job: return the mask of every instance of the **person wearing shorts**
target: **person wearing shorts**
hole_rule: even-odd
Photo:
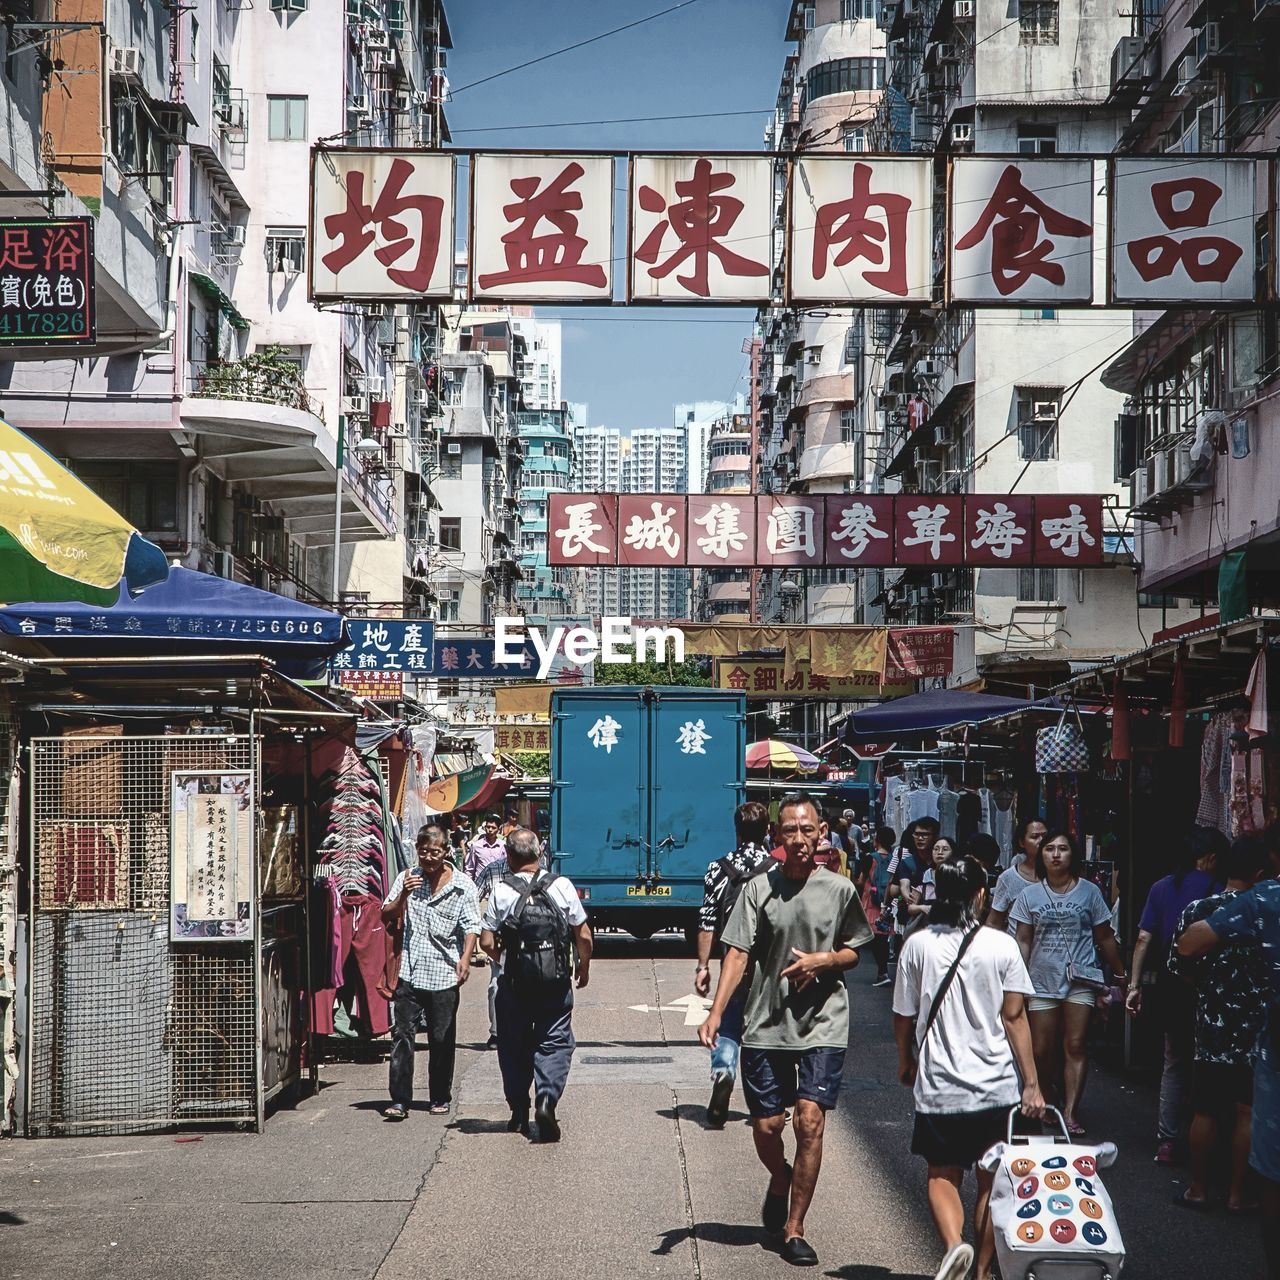
[[[816,1266],[818,1255],[805,1238],[806,1216],[820,1172],[825,1113],[836,1105],[849,1033],[849,997],[843,974],[857,964],[857,950],[873,937],[853,882],[820,865],[815,855],[827,832],[816,804],[804,795],[786,797],[779,806],[778,827],[786,860],[748,880],[720,938],[725,949],[713,1007],[698,1032],[701,1043],[714,1050],[723,1015],[751,963],[753,967],[744,1016],[741,1071],[757,1155],[771,1177],[760,1216],[767,1232],[782,1236],[782,1258],[793,1265]],[[784,1136],[787,1110],[792,1111],[796,1145],[794,1167],[785,1160]]]
[[[927,923],[906,940],[899,962],[893,1002],[901,1084],[913,1087],[916,1113],[911,1151],[927,1161],[929,1207],[945,1252],[935,1280],[964,1280],[974,1259],[974,1248],[963,1241],[964,1213],[960,1192],[966,1172],[975,1166],[990,1147],[1005,1139],[1010,1109],[1019,1106],[1032,1118],[1044,1112],[1024,1000],[1034,990],[1019,948],[1007,932],[979,927],[989,877],[978,860],[965,856],[935,869],[935,900]],[[995,1253],[988,1206],[995,1173],[978,1170],[974,1225],[978,1278],[988,1277]],[[949,988],[942,988],[958,956],[959,962]],[[961,948],[970,932],[974,935],[961,956]]]
[[[1087,1078],[1088,1061],[1086,1043],[1092,1011],[1104,985],[1098,955],[1105,959],[1119,980],[1125,981],[1125,967],[1111,924],[1111,910],[1097,886],[1080,876],[1081,860],[1073,838],[1065,830],[1050,831],[1036,853],[1037,883],[1029,885],[1015,900],[1008,918],[1017,925],[1017,938],[1036,993],[1027,1002],[1039,1079],[1047,1094],[1052,1091],[1061,1104],[1064,1123],[1073,1137],[1085,1133],[1077,1115]]]

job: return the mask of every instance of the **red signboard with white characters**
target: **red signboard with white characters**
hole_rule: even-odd
[[[1030,566],[1034,558],[1034,540],[1033,497],[1018,495],[989,496],[967,495],[965,506],[965,560],[968,565],[1001,567]]]
[[[1080,567],[1101,564],[1103,555],[1102,515],[1103,503],[1101,496],[1091,495],[1042,496],[1035,498],[1035,519],[1036,529],[1034,553],[1036,564],[1043,566]]]
[[[630,495],[557,493],[550,495],[548,558],[551,565],[738,566],[874,568],[900,566],[940,567],[1083,567],[1099,565],[1103,558],[1103,497],[1099,495],[867,494],[831,495]]]
[[[900,565],[953,565],[963,563],[964,541],[964,497],[936,494],[899,495],[895,500],[896,551],[894,563]]]
[[[626,494],[618,497],[618,553],[616,563],[626,566],[671,567],[686,565],[686,499],[684,495],[657,494],[637,495]]]
[[[554,492],[549,494],[549,526],[548,545],[551,563],[562,565],[609,565],[617,563],[617,496],[611,494],[591,495]]]
[[[687,501],[687,564],[701,566],[733,565],[747,566],[756,564],[756,506],[754,496],[708,494],[704,495],[689,495]]]
[[[826,560],[829,565],[842,565],[846,567],[888,567],[894,565],[894,520],[893,515],[894,497],[886,495],[851,494],[826,498]]]
[[[774,154],[622,154],[559,152],[474,152],[318,147],[312,151],[310,290],[316,301],[438,299],[512,302],[817,305],[867,307],[935,302],[934,233],[946,208],[946,298],[979,306],[1091,307],[1111,304],[1199,307],[1254,304],[1269,295],[1257,269],[1256,225],[1274,212],[1267,157],[1238,155],[1073,156],[965,155],[951,160],[945,194],[935,200],[932,157],[853,155],[785,157]],[[456,156],[468,157],[472,179],[466,284],[454,285]],[[61,322],[44,320],[46,265],[23,256],[34,275],[19,291],[45,336]],[[625,268],[613,269],[613,227],[624,216],[628,227]],[[1093,281],[1105,244],[1110,298],[1094,300]],[[783,195],[774,181],[782,158],[793,166]],[[780,255],[774,243],[782,214],[789,229]],[[616,194],[626,169],[628,206]],[[79,292],[69,277],[63,293]]]
[[[1112,200],[1112,298],[1140,303],[1220,303],[1253,301],[1255,294],[1255,161],[1251,159],[1206,156],[1153,159],[1119,158],[1113,161],[1111,180]]]
[[[1092,160],[1077,158],[1029,159],[962,157],[953,160],[950,190],[951,227],[949,296],[956,301],[997,302],[1005,300],[1053,306],[1073,302],[1089,302],[1092,298],[1094,177]]]
[[[955,631],[949,627],[930,628],[915,627],[907,629],[891,629],[889,633],[885,672],[886,683],[918,678],[932,678],[950,675],[953,669]]]
[[[774,565],[809,566],[822,564],[824,559],[825,507],[822,497],[776,496],[759,498],[757,507],[758,548],[761,562]]]

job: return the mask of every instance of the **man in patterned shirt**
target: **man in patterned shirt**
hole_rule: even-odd
[[[737,846],[734,852],[711,863],[704,877],[704,896],[699,916],[698,963],[695,972],[695,991],[704,997],[710,993],[709,958],[743,885],[754,876],[774,865],[775,861],[766,844],[769,824],[767,808],[759,802],[748,801],[735,810],[735,831]],[[712,1092],[707,1114],[709,1125],[721,1129],[726,1121],[737,1070],[748,982],[744,982],[726,1008],[716,1045],[712,1052]]]
[[[1188,1208],[1204,1208],[1209,1202],[1208,1180],[1217,1145],[1220,1121],[1233,1131],[1231,1177],[1227,1208],[1236,1212],[1257,1210],[1248,1193],[1248,1166],[1253,1086],[1253,1056],[1265,1017],[1267,977],[1258,945],[1251,938],[1229,943],[1210,956],[1196,961],[1179,956],[1176,941],[1192,924],[1207,919],[1241,893],[1250,889],[1264,874],[1268,861],[1263,840],[1249,836],[1236,840],[1217,867],[1226,880],[1226,890],[1191,903],[1183,911],[1174,931],[1167,972],[1192,984],[1196,993],[1194,1048],[1190,1094],[1194,1116],[1189,1133],[1191,1181],[1174,1201]]]
[[[451,1104],[460,987],[469,977],[471,956],[481,931],[479,903],[473,883],[450,864],[444,832],[430,824],[419,831],[416,844],[419,865],[399,874],[382,906],[384,922],[403,921],[403,944],[399,977],[393,1002],[393,1022],[389,1085],[392,1102],[382,1113],[389,1120],[405,1120],[412,1097],[416,1030],[420,1012],[426,1015],[429,1052],[429,1109],[432,1114],[447,1114]]]
[[[1230,942],[1252,938],[1259,946],[1268,980],[1266,1024],[1259,1041],[1260,1050],[1254,1061],[1253,1099],[1250,1164],[1261,1179],[1263,1240],[1269,1280],[1280,1280],[1280,880],[1266,880],[1226,902],[1207,919],[1190,925],[1176,944],[1179,957],[1203,956]],[[1267,832],[1268,843],[1275,847],[1275,827]]]

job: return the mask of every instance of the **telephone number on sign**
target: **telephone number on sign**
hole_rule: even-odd
[[[652,896],[669,897],[672,893],[672,886],[627,886],[627,896]]]
[[[51,336],[84,334],[85,329],[85,315],[80,312],[28,312],[0,314],[0,336]]]

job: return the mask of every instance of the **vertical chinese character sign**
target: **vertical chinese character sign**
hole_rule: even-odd
[[[842,157],[803,157],[797,161],[793,178],[789,271],[789,296],[796,301],[841,304],[869,301],[929,302],[932,295],[933,194],[932,163],[929,159],[846,159]]]
[[[471,296],[484,301],[509,300],[554,302],[608,300],[612,295],[613,162],[610,156],[478,154],[472,157],[471,246]]]
[[[1092,159],[1045,159],[1011,160],[964,157],[954,160],[950,187],[949,284],[952,301],[987,303],[1014,302],[1051,306],[1092,301],[1093,219],[1095,180]]]
[[[321,300],[352,299],[449,298],[452,290],[454,229],[454,161],[451,155],[421,151],[317,150],[312,154],[312,239],[310,259],[311,297]]]
[[[1248,158],[1204,158],[1188,159],[1120,158],[1113,162],[1111,182],[1112,202],[1111,284],[1113,300],[1140,303],[1194,301],[1209,303],[1248,302],[1255,298],[1255,161]]]
[[[93,242],[93,220],[87,216],[53,219],[0,218],[0,346],[41,345],[72,346],[96,341],[96,308]]]
[[[772,273],[773,161],[770,157],[648,155],[633,157],[630,178],[629,300],[636,302],[756,302],[769,300]]]
[[[249,771],[203,772],[174,771],[170,776],[170,847],[171,853],[170,906],[170,942],[195,943],[249,941],[253,936],[253,802],[252,777]]]

